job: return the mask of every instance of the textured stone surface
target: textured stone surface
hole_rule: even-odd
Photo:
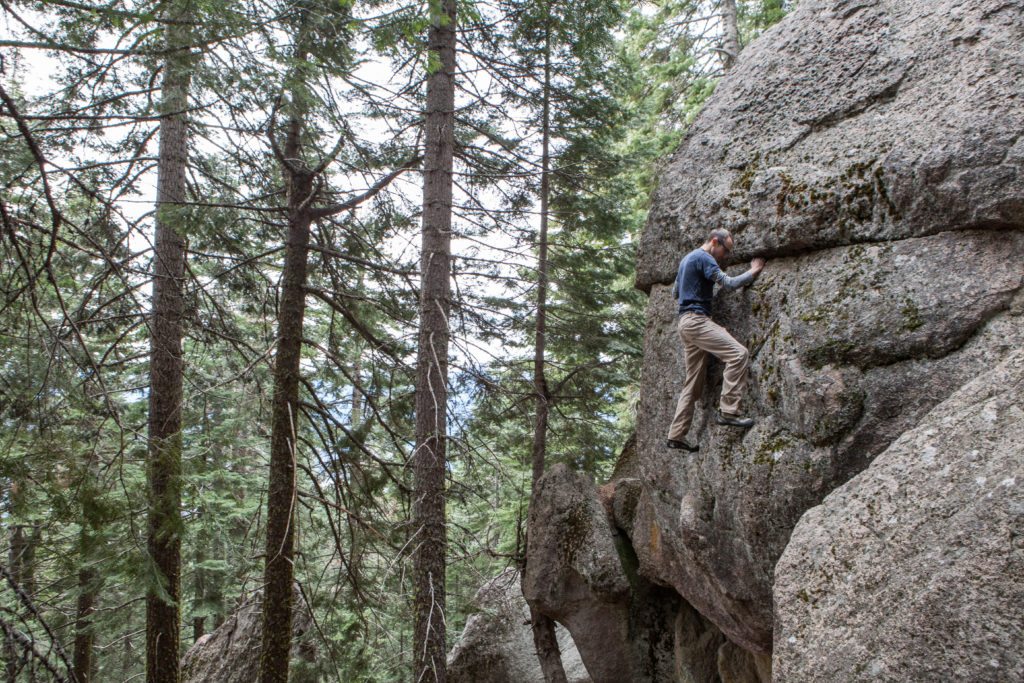
[[[857,475],[950,396],[1024,345],[1024,3],[1019,0],[802,0],[791,15],[744,50],[737,65],[720,84],[662,174],[640,247],[637,284],[649,294],[635,449],[600,492],[616,529],[628,538],[639,580],[673,588],[682,598],[673,629],[677,680],[764,678],[776,636],[773,595],[776,565],[802,515]],[[713,364],[690,434],[702,447],[696,455],[665,449],[664,440],[685,372],[670,291],[679,259],[717,226],[734,231],[737,257],[767,256],[769,266],[753,288],[716,297],[714,317],[751,350],[751,379],[744,405],[758,422],[750,431],[721,427],[710,421],[721,387],[721,368]],[[957,652],[947,634],[931,635],[921,626],[912,652]],[[950,599],[951,622],[966,630],[967,605]],[[940,676],[903,677],[898,669],[878,669],[892,680],[948,680]],[[1023,651],[1019,631],[991,641]],[[843,639],[844,621],[827,624],[836,645]],[[848,680],[842,668],[809,680]],[[941,495],[941,481],[933,492],[922,482],[922,500]],[[908,582],[928,579],[907,563]],[[581,592],[573,609],[582,612],[589,597]],[[573,529],[560,516],[547,523]],[[775,670],[778,681],[795,668]],[[851,663],[860,644],[849,643]],[[602,605],[624,603],[619,594]],[[1016,571],[1005,557],[1002,572]],[[797,647],[814,636],[798,636]]]
[[[717,651],[726,641],[720,630],[690,607],[689,609],[680,609],[674,626],[675,639],[676,680],[680,683],[707,683],[717,680],[718,674]]]
[[[612,514],[602,501],[592,479],[561,464],[551,468],[538,483],[530,513],[527,566],[523,579],[523,593],[529,603],[568,628],[594,683],[636,682],[671,680],[676,667],[673,626],[683,605],[675,591],[650,583],[637,574],[637,559],[625,534],[614,526]],[[622,501],[620,508],[628,508],[629,491],[635,490],[635,480],[626,480],[623,486],[613,486],[605,492]]]
[[[523,594],[527,601],[568,629],[592,678],[597,682],[629,680],[636,667],[629,645],[629,583],[615,545],[612,527],[591,479],[560,464],[551,468],[538,482],[530,512],[527,567],[523,577]]]
[[[535,650],[531,628],[529,608],[522,595],[518,570],[510,569],[492,579],[479,589],[474,600],[474,605],[478,611],[470,616],[462,633],[448,657],[448,680],[452,683],[523,683],[543,680],[543,675]],[[590,683],[591,679],[587,673],[569,633],[559,625],[557,633],[562,662],[569,683]]]
[[[802,0],[790,16],[747,48],[693,125],[661,178],[641,245],[637,283],[643,288],[672,281],[679,253],[702,239],[709,227],[727,227],[740,237],[737,256],[790,253],[855,242],[889,240],[978,227],[999,227],[1024,224],[1024,137],[1024,9],[1020,2],[1003,0]]]
[[[641,245],[638,285],[650,290],[634,471],[641,485],[628,531],[644,578],[671,586],[734,643],[753,653],[769,654],[773,643],[773,569],[801,515],[859,472],[932,408],[1024,342],[1020,305],[1024,256],[1024,49],[1024,2],[810,0],[743,52],[737,68],[723,80],[663,174]],[[678,260],[719,225],[734,230],[738,256],[769,255],[767,270],[753,288],[716,297],[715,317],[752,351],[751,381],[744,404],[759,422],[748,431],[719,427],[709,420],[720,392],[721,368],[713,366],[689,436],[702,444],[696,456],[665,449],[663,444],[684,374],[670,291]]]
[[[792,683],[802,681],[954,680],[987,681],[1024,680],[1024,493],[1024,353],[1018,351],[953,394],[897,440],[865,470],[804,515],[776,569],[776,606],[775,667],[780,679]]]
[[[257,593],[245,601],[221,626],[197,640],[184,654],[181,664],[181,683],[250,683],[258,678],[262,628],[261,624],[262,608],[261,594]],[[315,654],[302,637],[312,625],[312,619],[301,593],[296,589],[293,598],[293,640],[292,661],[315,659]]]
[[[727,641],[718,650],[717,657],[718,673],[722,683],[770,683],[772,679],[771,657],[766,655],[754,655]]]
[[[722,628],[733,641],[753,651],[770,652],[772,622],[771,597],[773,568],[801,514],[868,464],[870,459],[938,402],[1011,349],[1024,344],[1024,323],[1013,310],[1000,310],[975,330],[969,317],[945,319],[936,314],[936,325],[969,338],[958,348],[935,360],[914,347],[901,309],[891,306],[860,307],[869,299],[851,299],[843,310],[860,323],[872,316],[890,320],[891,333],[880,323],[878,335],[865,339],[863,346],[878,345],[875,355],[854,350],[848,363],[863,358],[865,367],[827,363],[819,368],[811,359],[822,336],[800,317],[814,310],[814,299],[796,297],[781,305],[770,301],[796,273],[813,271],[818,254],[772,262],[772,274],[722,309],[721,319],[755,352],[747,405],[760,422],[748,432],[716,426],[708,419],[720,389],[720,370],[713,371],[691,435],[701,443],[701,453],[688,457],[662,447],[684,371],[672,328],[672,315],[666,287],[653,290],[638,427],[643,486],[636,509],[631,537],[644,576],[674,586],[684,598]],[[1009,277],[991,297],[1009,309],[1013,300],[1005,300],[1020,284],[1021,274]],[[771,313],[760,323],[756,316],[742,318],[741,309],[759,298]],[[966,263],[961,270],[964,282],[975,279]],[[950,298],[962,288],[958,285],[941,291]],[[921,274],[942,265],[921,263]],[[929,323],[923,322],[915,330],[927,334]],[[889,364],[873,365],[871,360],[884,357]],[[891,348],[901,349],[901,355],[883,355]],[[842,324],[830,316],[822,325]],[[1024,258],[1024,247],[1010,252]],[[842,354],[829,356],[841,363]]]
[[[530,559],[524,579],[524,595],[544,612],[567,626],[594,681],[642,683],[667,681],[701,683],[727,679],[736,683],[763,683],[770,679],[770,657],[756,655],[728,642],[720,629],[681,598],[675,589],[646,580],[638,571],[640,562],[624,529],[635,529],[640,512],[639,497],[643,487],[639,478],[624,476],[597,488],[590,478],[559,464],[541,479],[531,517]],[[632,467],[617,467],[617,475],[635,474]],[[628,464],[632,453],[627,449],[620,464]]]

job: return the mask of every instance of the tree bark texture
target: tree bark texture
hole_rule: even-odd
[[[205,560],[205,555],[201,548],[197,548],[195,556],[196,568],[194,571],[194,600],[197,605],[204,605],[205,601],[205,571],[200,567]],[[192,637],[193,643],[203,636],[205,632],[205,617],[201,616],[197,616],[192,619],[193,635]]]
[[[35,552],[42,538],[41,526],[37,525],[15,525],[11,526],[8,560],[8,571],[13,582],[31,598],[35,596]],[[29,681],[35,680],[34,663],[24,652],[23,647],[5,629],[4,654],[6,679],[13,683],[20,680],[27,680],[19,677],[24,673]],[[14,510],[21,508],[23,504],[18,493],[11,491],[11,505]],[[19,491],[20,487],[13,487]]]
[[[450,293],[454,134],[454,94],[456,6],[454,0],[441,0],[437,5],[432,4],[432,18],[428,39],[429,52],[425,126],[424,175],[421,266],[420,326],[418,344],[416,391],[416,443],[413,455],[414,477],[413,523],[414,637],[413,680],[419,683],[444,683],[446,679],[445,591],[446,547],[445,486],[447,399]]]
[[[288,122],[282,171],[287,183],[288,224],[278,312],[278,337],[275,363],[266,541],[260,670],[260,683],[287,683],[292,630],[293,590],[293,563],[295,539],[296,461],[299,408],[300,368],[309,244],[312,221],[311,205],[315,186],[313,173],[303,164],[301,138],[304,117],[300,97],[295,96]],[[296,60],[305,63],[307,55],[301,49]]]
[[[723,66],[726,71],[730,70],[735,63],[740,51],[740,46],[738,30],[737,11],[736,0],[722,0],[723,42],[722,46],[723,52]]]
[[[542,155],[540,197],[540,223],[538,239],[538,261],[537,306],[535,322],[534,386],[536,411],[535,427],[531,453],[532,465],[532,482],[534,486],[543,474],[545,466],[546,442],[550,396],[545,372],[546,336],[546,314],[548,286],[548,244],[550,176],[550,31],[548,29],[545,42],[544,73],[542,100]]]
[[[181,516],[181,408],[183,393],[182,343],[184,307],[182,288],[185,275],[185,245],[182,234],[186,196],[186,175],[188,144],[187,111],[191,78],[191,59],[188,50],[174,51],[176,47],[188,44],[190,33],[187,22],[189,11],[187,3],[179,2],[171,5],[167,15],[175,21],[166,25],[165,45],[169,52],[164,64],[161,98],[152,313],[150,324],[150,375],[147,473],[149,496],[147,547],[155,576],[146,596],[146,679],[148,683],[177,683],[179,676],[179,623]]]
[[[11,575],[15,582],[30,596],[35,596],[35,552],[42,538],[42,530],[40,525],[19,525],[12,526],[10,543],[8,564]]]
[[[103,577],[96,565],[94,549],[102,542],[97,531],[103,522],[96,518],[89,500],[96,488],[98,462],[90,454],[83,458],[82,471],[84,478],[79,495],[81,496],[77,551],[78,559],[78,592],[74,628],[74,638],[71,676],[74,683],[88,683],[93,680],[96,667],[94,615],[97,609]]]
[[[197,607],[193,611],[203,610],[206,605],[207,594],[206,571],[202,568],[206,558],[206,543],[201,539],[197,539],[194,555],[193,586],[193,604]],[[193,643],[203,636],[205,632],[205,616],[194,616],[192,620],[193,633],[192,638]],[[208,419],[209,411],[208,401],[204,396],[202,427],[204,435],[208,433],[210,428]],[[207,466],[208,462],[205,450],[200,454],[197,474],[203,477],[207,472]],[[200,508],[193,513],[193,524],[199,527],[203,518],[206,513],[205,509]]]
[[[73,680],[77,683],[89,683],[92,679],[94,639],[93,616],[96,610],[98,596],[97,585],[100,577],[93,568],[84,568],[79,571],[78,580],[78,587],[79,593],[77,603],[73,660]]]
[[[544,471],[546,454],[546,436],[548,428],[550,397],[545,370],[546,340],[546,316],[548,285],[548,243],[550,180],[550,151],[551,29],[547,25],[545,35],[544,68],[542,102],[542,157],[540,199],[540,226],[538,238],[538,264],[537,305],[535,325],[534,388],[535,392],[536,414],[531,456],[533,490]],[[546,683],[566,683],[566,677],[560,656],[554,621],[530,605],[532,631],[535,647]]]

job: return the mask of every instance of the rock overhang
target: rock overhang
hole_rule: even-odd
[[[649,292],[637,444],[642,486],[631,535],[644,576],[673,587],[733,641],[755,653],[772,648],[772,579],[774,566],[801,514],[855,474],[939,402],[1013,346],[1024,343],[1018,317],[1024,257],[1024,130],[1024,6],[1003,2],[808,1],[749,48],[709,101],[662,175],[640,247],[637,286]],[[760,422],[742,435],[709,423],[712,400],[705,400],[692,431],[702,443],[700,455],[682,459],[662,446],[684,371],[677,348],[670,288],[679,259],[717,226],[733,230],[738,260],[761,254],[773,260],[755,288],[716,299],[716,318],[753,351],[749,405]],[[720,374],[713,371],[704,395],[716,396]]]
[[[1003,2],[896,2],[881,0],[858,2],[845,12],[843,2],[812,0],[805,3],[745,50],[735,68],[721,84],[687,134],[661,178],[639,250],[637,286],[648,292],[653,284],[672,282],[679,254],[700,243],[714,226],[730,228],[736,236],[736,258],[789,256],[821,248],[919,237],[950,230],[1024,228],[1024,54],[1012,47],[1024,43],[1020,6]]]

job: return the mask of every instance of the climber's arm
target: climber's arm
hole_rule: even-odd
[[[751,269],[740,275],[733,277],[728,276],[723,271],[719,271],[717,283],[727,289],[737,289],[753,282],[754,278],[754,271]]]
[[[734,277],[730,277],[719,269],[715,275],[715,282],[728,289],[737,289],[753,282],[763,269],[765,265],[765,259],[758,257],[751,262],[751,268],[741,275]]]

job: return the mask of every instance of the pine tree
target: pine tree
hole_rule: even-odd
[[[147,595],[146,668],[148,683],[177,683],[180,657],[179,646],[181,555],[181,467],[183,379],[182,344],[184,307],[182,287],[185,274],[185,215],[188,144],[187,115],[191,79],[190,26],[190,7],[187,0],[167,6],[164,44],[167,55],[163,67],[154,259],[153,302],[151,333],[149,405],[149,452],[148,477],[150,496],[147,541],[148,552],[153,564],[154,578]]]
[[[431,1],[427,59],[428,70],[424,132],[423,211],[422,224],[420,316],[417,359],[416,398],[416,442],[414,454],[413,528],[414,558],[414,680],[442,683],[446,680],[446,525],[445,506],[450,292],[454,138],[454,86],[456,38],[456,6],[454,0]]]

